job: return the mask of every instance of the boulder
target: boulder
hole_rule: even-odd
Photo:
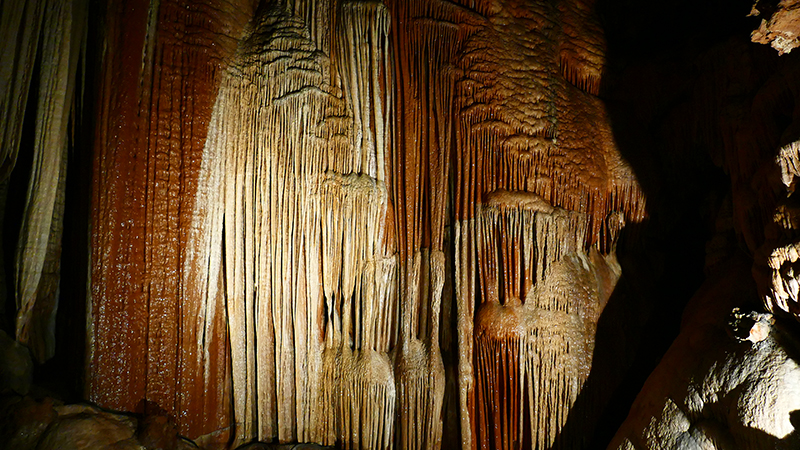
[[[88,405],[71,405],[57,408],[59,415],[43,435],[36,450],[144,450],[143,446],[137,441],[135,434],[137,427],[137,421],[133,418],[128,416],[110,413]]]
[[[40,400],[35,400],[30,397],[11,396],[4,399],[0,405],[0,444],[5,444],[4,448],[18,450],[34,450],[39,439],[50,424],[58,417],[54,407],[54,401],[51,397]]]
[[[632,407],[628,417],[617,433],[608,449],[765,449],[800,448],[800,370],[798,363],[800,335],[795,321],[776,318],[757,309],[758,299],[752,282],[750,289],[743,289],[732,280],[749,280],[746,267],[742,264],[720,276],[712,277],[686,309],[681,333],[647,381]],[[737,307],[745,304],[752,308]]]

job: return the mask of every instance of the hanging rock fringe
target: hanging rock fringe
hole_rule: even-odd
[[[603,105],[595,96],[602,71],[602,41],[583,54],[568,41],[585,33],[578,29],[582,11],[545,2],[510,5],[505,16],[490,2],[468,2],[469,9],[450,2],[298,1],[266,5],[222,83],[203,160],[201,184],[209,193],[225,192],[196,210],[196,253],[192,257],[211,274],[200,282],[209,315],[225,314],[229,322],[237,444],[248,440],[313,441],[350,448],[436,449],[442,446],[442,408],[446,383],[440,343],[442,301],[446,299],[445,236],[452,234],[458,329],[458,383],[463,444],[511,448],[528,438],[541,448],[552,445],[588,374],[598,293],[591,285],[584,293],[569,289],[570,283],[595,276],[588,248],[611,254],[623,222],[644,219],[644,199],[631,171],[616,149]],[[600,123],[590,135],[577,124]]]
[[[67,153],[69,146],[68,125],[74,106],[78,67],[84,49],[87,6],[83,1],[72,2],[56,0],[29,4],[12,1],[2,5],[3,34],[8,33],[1,49],[20,56],[19,60],[4,62],[0,78],[0,94],[2,98],[2,118],[0,122],[0,183],[5,183],[15,163],[19,149],[22,126],[35,59],[40,59],[38,97],[34,109],[36,126],[33,148],[21,150],[32,153],[32,166],[15,255],[14,276],[16,307],[16,339],[30,349],[33,357],[41,363],[49,359],[55,354],[55,321],[58,303],[60,275],[61,243],[67,163]],[[37,41],[41,52],[36,55]]]
[[[387,193],[383,182],[389,125],[386,92],[388,71],[384,66],[387,56],[388,15],[380,3],[345,3],[336,22],[300,3],[273,5],[258,21],[221,86],[203,161],[202,188],[226,193],[196,212],[202,252],[194,258],[205,263],[211,272],[224,270],[226,308],[231,338],[234,406],[237,443],[250,440],[315,441],[331,445],[341,443],[347,448],[391,448],[396,399],[393,372],[387,353],[396,341],[396,259],[384,251]],[[204,287],[209,305],[220,288],[210,276]],[[328,22],[335,39],[324,36]]]

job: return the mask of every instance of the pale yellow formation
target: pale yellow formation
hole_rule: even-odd
[[[397,447],[407,449],[435,449],[441,447],[442,435],[441,412],[445,389],[444,368],[438,343],[442,294],[445,273],[444,256],[442,252],[424,250],[415,254],[409,266],[409,274],[402,312],[399,348],[396,355],[395,368],[397,379],[399,408],[398,412]],[[427,298],[431,299],[430,305],[422,302]]]
[[[13,195],[24,195],[24,211],[15,255],[14,276],[16,307],[16,339],[27,346],[35,358],[42,362],[52,357],[55,351],[55,318],[59,289],[61,242],[67,151],[69,144],[68,126],[74,105],[78,64],[81,60],[87,16],[87,5],[81,1],[54,0],[46,2],[4,2],[0,9],[0,33],[2,60],[7,62],[0,70],[0,183],[6,183],[20,151],[32,153],[32,165],[27,192]],[[32,148],[19,148],[29,88],[34,72],[34,63],[37,59],[41,61],[38,77],[38,97],[35,102],[35,134]]]
[[[586,10],[543,4],[480,2],[467,8],[448,2],[312,1],[275,2],[261,12],[223,80],[209,130],[199,182],[201,198],[195,211],[185,283],[190,297],[203,299],[205,315],[225,314],[229,322],[237,444],[251,439],[312,442],[354,448],[440,449],[444,433],[442,410],[448,385],[460,402],[461,443],[467,449],[479,444],[475,429],[501,424],[493,446],[509,449],[527,428],[538,446],[552,445],[589,373],[595,324],[607,293],[599,288],[598,266],[614,267],[613,245],[625,219],[643,217],[643,203],[631,171],[615,148],[602,103],[585,91],[596,92],[602,67],[602,41],[585,53],[566,44],[554,15],[563,14],[566,23],[582,23]],[[457,383],[445,379],[442,348],[457,351]],[[603,123],[588,137],[572,130],[576,123]],[[450,314],[455,314],[457,339],[450,335]],[[488,419],[501,410],[504,420]]]
[[[253,439],[341,444],[346,448],[393,448],[398,394],[390,352],[398,346],[398,257],[386,246],[387,218],[386,159],[390,137],[391,76],[388,43],[389,15],[381,2],[344,2],[340,9],[299,2],[287,5],[274,5],[258,20],[223,81],[213,115],[200,176],[200,192],[211,201],[197,203],[190,263],[210,270],[207,279],[188,273],[187,283],[212,306],[217,295],[224,295],[227,311],[207,310],[207,314],[227,314],[231,337],[234,409],[237,443]],[[427,417],[440,428],[441,400]],[[328,10],[342,13],[332,22]]]
[[[797,177],[800,177],[800,141],[795,141],[785,146],[780,149],[776,158],[776,161],[781,171],[781,180],[788,192],[790,193],[794,192],[796,180]]]

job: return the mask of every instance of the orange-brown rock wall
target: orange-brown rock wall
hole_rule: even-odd
[[[194,204],[200,158],[221,73],[237,45],[237,39],[254,8],[249,3],[120,1],[107,4],[104,51],[99,88],[99,103],[96,132],[92,230],[91,307],[89,317],[87,392],[89,399],[106,408],[137,411],[146,398],[177,417],[182,433],[193,437],[226,430],[230,425],[229,401],[230,375],[227,330],[224,316],[209,317],[204,324],[199,304],[184,294],[190,289],[182,283],[187,258],[186,237]]]

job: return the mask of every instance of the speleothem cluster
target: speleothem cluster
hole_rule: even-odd
[[[74,143],[85,90],[93,90],[96,101],[90,108],[93,152],[85,382],[86,397],[104,408],[133,412],[144,399],[172,415],[180,432],[209,447],[230,447],[253,441],[310,442],[356,449],[585,448],[609,395],[585,389],[593,370],[599,321],[623,273],[615,251],[623,229],[647,219],[644,190],[618,145],[605,103],[598,97],[607,68],[606,44],[593,0],[434,0],[112,1],[103,7],[104,29],[96,67],[86,69],[87,1],[8,2],[1,4],[0,67],[0,180],[5,186],[20,152],[31,152],[33,161],[13,266],[16,338],[41,362],[53,356],[67,151]],[[786,135],[770,170],[750,167],[764,155],[725,154],[735,199],[746,198],[736,183],[752,176],[781,189],[765,189],[731,213],[762,274],[761,296],[772,313],[798,316],[800,258],[795,231],[800,227],[792,198],[800,168],[800,147]],[[36,94],[33,148],[21,138],[30,88]],[[86,73],[96,73],[96,85],[82,85]]]
[[[133,399],[144,397],[173,410],[184,433],[241,443],[251,440],[307,441],[353,448],[439,448],[442,444],[447,401],[464,446],[511,448],[526,439],[541,448],[552,445],[591,368],[595,323],[620,273],[613,254],[616,236],[623,223],[644,218],[644,200],[632,173],[617,151],[598,91],[604,63],[604,41],[589,2],[324,1],[247,4],[236,13],[199,3],[160,2],[116,22],[126,6],[110,4],[109,21],[125,33],[108,36],[101,100],[112,109],[99,111],[92,251],[92,300],[89,316],[88,398],[108,407],[130,410]],[[39,316],[22,306],[17,336],[25,342]],[[221,40],[213,52],[180,53],[180,45],[203,47],[208,37]],[[116,73],[118,62],[133,57],[142,62],[134,73]],[[53,78],[74,84],[75,51],[59,67],[73,75]],[[175,20],[183,6],[205,21]],[[62,25],[70,38],[81,33]],[[47,259],[24,256],[25,264]],[[128,91],[110,90],[122,81]],[[52,147],[64,149],[64,135]],[[46,272],[23,267],[22,274]],[[138,33],[141,47],[129,42]]]

